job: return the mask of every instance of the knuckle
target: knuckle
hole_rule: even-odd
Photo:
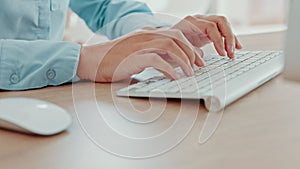
[[[179,32],[181,30],[177,29],[171,29],[167,31],[170,32],[168,33],[174,34]]]
[[[219,21],[226,23],[228,22],[227,18],[224,16],[218,16]]]
[[[173,40],[169,38],[165,38],[165,39],[160,40],[160,42],[163,48],[166,49],[167,49],[174,45],[174,41]]]
[[[177,38],[182,38],[184,35],[182,31],[178,29],[172,29],[172,33],[174,37],[175,36]]]
[[[189,21],[191,20],[194,20],[194,17],[190,15],[187,16],[183,19]]]
[[[234,41],[235,40],[235,36],[233,34],[229,34],[228,38],[230,39],[228,40]]]
[[[212,22],[207,22],[206,25],[208,29],[217,29],[217,27],[216,23]]]
[[[195,15],[194,16],[194,17],[199,18],[203,17],[203,15],[197,14]]]
[[[150,62],[149,63],[151,66],[152,64],[150,63],[156,63],[160,62],[161,59],[159,55],[153,53],[149,55]]]

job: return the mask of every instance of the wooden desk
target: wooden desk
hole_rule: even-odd
[[[0,169],[7,169],[69,169],[116,169],[120,168],[125,169],[155,168],[166,169],[228,169],[252,169],[256,168],[289,169],[295,169],[300,167],[299,157],[300,153],[300,115],[299,111],[300,85],[285,80],[281,75],[274,79],[232,104],[225,109],[221,123],[212,137],[204,144],[198,144],[198,137],[205,120],[207,113],[202,104],[197,110],[199,112],[192,130],[180,144],[165,154],[152,158],[139,160],[122,158],[111,154],[104,151],[91,141],[82,129],[76,116],[75,107],[80,117],[81,122],[92,123],[100,117],[92,109],[96,99],[101,106],[101,111],[105,110],[106,115],[113,114],[115,105],[122,106],[128,99],[123,97],[116,100],[110,88],[119,88],[125,85],[121,83],[112,85],[108,84],[78,83],[73,85],[66,85],[58,87],[50,87],[38,90],[15,92],[0,92],[0,98],[19,96],[43,99],[57,104],[68,110],[74,118],[74,122],[67,132],[51,137],[32,136],[0,130]],[[275,33],[241,37],[247,49],[279,49],[282,42],[283,33]],[[158,127],[146,131],[152,132],[158,131],[160,126],[165,128],[173,122],[181,107],[179,100],[170,100],[166,106],[164,115],[162,115]],[[139,110],[146,111],[150,105],[147,99],[133,99],[132,104]],[[165,103],[163,99],[152,101],[153,106],[148,113],[160,106],[160,102]],[[123,140],[109,140],[114,144],[124,148]],[[184,109],[185,118],[193,117],[193,113],[188,109]],[[153,147],[126,147],[130,149],[148,150]],[[93,132],[102,131],[101,124],[95,124]],[[103,132],[102,138],[109,138],[109,133]],[[138,130],[140,135],[147,135],[147,133]],[[191,101],[184,104],[194,107]],[[115,125],[121,129],[123,122]],[[128,132],[124,126],[124,132]],[[274,37],[269,39],[265,37]]]

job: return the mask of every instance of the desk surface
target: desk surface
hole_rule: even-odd
[[[66,109],[73,116],[74,121],[68,131],[55,136],[47,137],[33,136],[0,130],[0,162],[1,168],[26,169],[36,169],[45,168],[54,169],[67,168],[78,169],[87,168],[92,169],[101,168],[105,169],[128,168],[158,168],[171,169],[178,168],[193,169],[197,168],[214,169],[240,168],[244,169],[263,168],[281,169],[286,168],[292,169],[300,167],[300,162],[298,158],[300,154],[300,136],[299,132],[300,126],[299,100],[300,96],[300,85],[287,81],[280,75],[279,76],[230,105],[225,110],[221,121],[215,132],[205,144],[198,144],[198,137],[208,114],[203,105],[197,106],[196,113],[193,101],[182,102],[178,100],[168,100],[166,105],[164,100],[132,99],[115,97],[112,91],[125,85],[124,83],[110,84],[96,84],[85,82],[57,87],[51,87],[35,90],[16,92],[0,92],[0,98],[18,96],[38,98],[55,103]],[[96,110],[103,113],[105,118],[111,122],[114,128],[130,135],[146,138],[163,131],[173,124],[182,109],[182,118],[188,121],[196,117],[196,121],[182,142],[165,153],[152,158],[138,159],[123,158],[104,151],[103,147],[113,151],[122,150],[119,155],[129,152],[136,154],[166,149],[167,145],[156,142],[152,146],[148,144],[129,147],[127,142],[121,139],[114,139],[105,128],[104,124]],[[281,49],[282,33],[269,34],[241,37],[247,49]],[[130,116],[134,119],[142,121],[144,116],[155,113],[161,109],[165,110],[156,123],[149,123],[150,127],[145,125],[136,123],[139,127],[132,126],[119,119],[114,117],[118,111],[115,107],[125,110],[129,110],[125,116]],[[133,105],[135,113],[130,114],[131,109],[127,107],[128,101]],[[167,141],[173,144],[175,138],[171,138]],[[185,131],[178,128],[178,133]],[[96,102],[100,107],[95,107]],[[263,41],[257,41],[260,37]],[[112,147],[108,147],[110,141]]]

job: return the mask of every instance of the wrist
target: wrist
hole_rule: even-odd
[[[85,80],[97,81],[98,77],[100,62],[103,61],[104,56],[110,48],[111,44],[110,42],[105,42],[105,43],[93,45],[88,46],[82,45],[80,52],[79,62],[78,64],[77,75],[80,79]]]
[[[82,44],[80,51],[79,62],[78,61],[77,75],[80,79],[85,80],[89,79],[86,77],[88,77],[87,75],[85,65],[86,65],[85,61],[86,63],[87,51],[87,46],[83,46]]]

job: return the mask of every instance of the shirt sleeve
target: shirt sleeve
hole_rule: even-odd
[[[89,28],[94,32],[106,35],[110,39],[114,39],[118,37],[138,29],[145,27],[154,27],[171,26],[164,22],[160,21],[154,17],[151,11],[145,3],[133,1],[134,0],[71,0],[70,4],[70,8],[75,12],[83,19],[84,19]]]
[[[39,88],[51,85],[56,86],[71,81],[76,75],[80,51],[80,45],[69,42],[58,42],[43,40],[32,41],[12,40],[0,40],[0,89],[9,90],[21,90]]]

